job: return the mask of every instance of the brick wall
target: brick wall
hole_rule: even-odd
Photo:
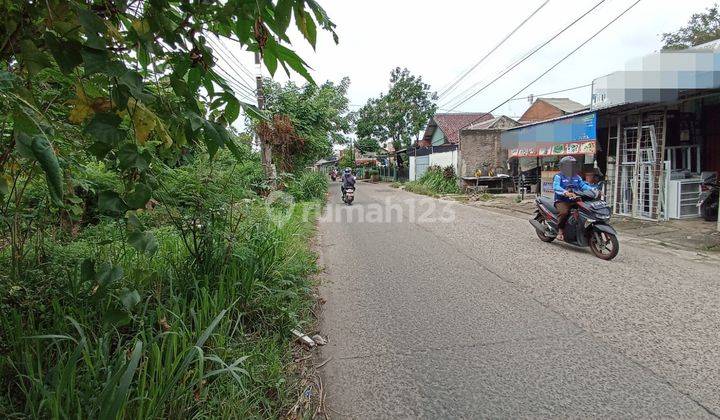
[[[521,117],[519,121],[525,123],[544,120],[559,117],[565,114],[559,109],[543,101],[535,101]]]
[[[458,171],[460,176],[474,176],[476,170],[482,168],[484,162],[489,167],[505,167],[508,153],[506,149],[502,149],[500,142],[500,136],[501,130],[463,130],[460,135],[460,159]]]

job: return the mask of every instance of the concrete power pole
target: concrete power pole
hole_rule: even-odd
[[[261,160],[266,179],[272,183],[274,183],[275,177],[275,169],[272,160],[271,146],[265,142],[263,138],[258,135],[261,153]],[[259,52],[255,52],[256,76],[256,93],[259,110],[265,110],[265,100],[263,86],[261,57]]]

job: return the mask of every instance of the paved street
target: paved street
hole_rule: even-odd
[[[336,183],[319,230],[320,261],[326,268],[320,293],[326,299],[321,328],[330,341],[322,350],[321,360],[331,359],[321,369],[329,414],[334,418],[428,418],[548,416],[580,417],[714,417],[720,413],[720,265],[713,260],[645,244],[642,240],[621,236],[621,254],[612,262],[600,261],[587,250],[539,242],[527,220],[452,202],[446,202],[393,189],[386,184],[359,184],[354,206],[342,206]]]

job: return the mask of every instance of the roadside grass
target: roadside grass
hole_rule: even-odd
[[[147,254],[127,245],[124,220],[103,219],[82,229],[75,237],[49,237],[28,249],[28,264],[21,279],[0,274],[0,337],[0,418],[277,418],[284,415],[298,393],[298,382],[289,368],[292,363],[292,328],[307,326],[313,320],[312,275],[317,272],[316,256],[308,247],[324,194],[322,182],[306,179],[298,189],[299,203],[288,206],[269,206],[249,188],[258,169],[227,165],[209,166],[204,161],[162,177],[168,197],[161,197],[157,209],[137,215],[157,238],[157,253]],[[0,271],[7,274],[10,257],[6,249],[0,252]]]
[[[430,166],[424,175],[418,180],[405,183],[405,190],[415,193],[436,197],[442,195],[457,194],[461,193],[458,183],[458,179],[455,175],[453,167],[449,166],[444,168],[437,166]]]

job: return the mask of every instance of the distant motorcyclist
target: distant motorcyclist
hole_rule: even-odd
[[[558,239],[564,240],[564,229],[571,210],[575,205],[576,191],[586,191],[594,189],[591,185],[585,182],[580,176],[576,174],[575,168],[577,160],[571,156],[566,156],[561,159],[559,164],[560,168],[560,172],[554,176],[553,187],[555,198],[555,206],[558,211]]]
[[[352,173],[350,167],[345,168],[341,178],[341,192],[344,197],[346,188],[355,188],[356,177]]]

